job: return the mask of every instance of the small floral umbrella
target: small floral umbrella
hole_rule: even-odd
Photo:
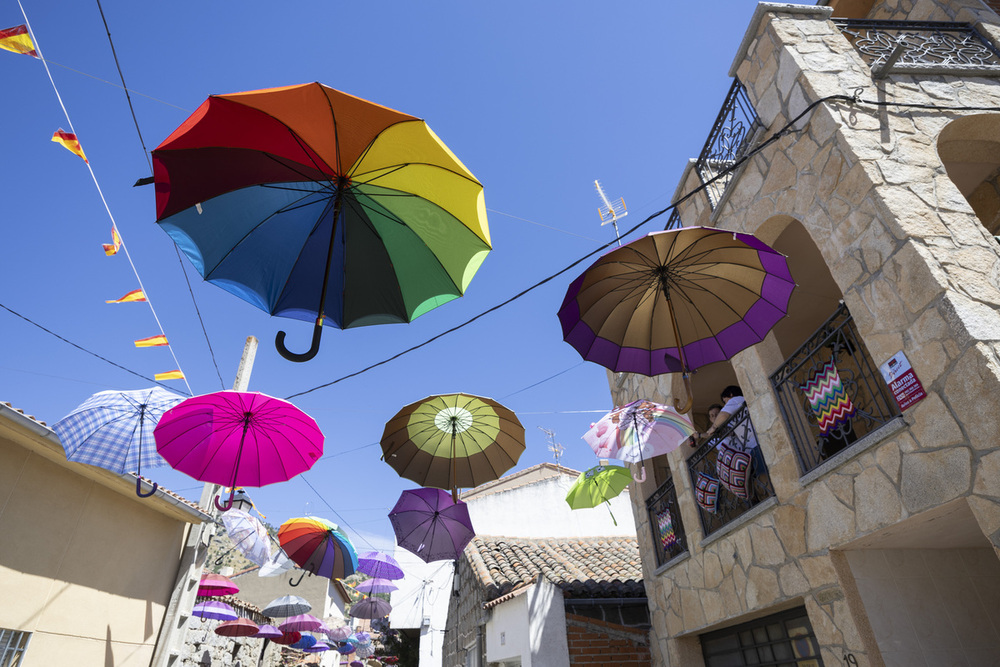
[[[695,432],[690,418],[671,407],[643,399],[616,408],[593,424],[583,438],[599,458],[613,458],[633,463],[671,452]]]
[[[331,629],[328,629],[325,633],[331,640],[338,641],[343,641],[350,637],[352,633],[351,627],[343,626]]]

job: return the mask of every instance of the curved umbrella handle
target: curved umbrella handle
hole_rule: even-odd
[[[298,579],[294,581],[292,580],[289,581],[289,585],[294,587],[299,585],[306,574],[306,570],[303,570],[302,573]]]
[[[224,504],[220,503],[218,494],[214,499],[214,504],[216,508],[223,512],[225,512],[232,508],[233,504],[234,504],[235,486],[234,486],[231,491],[228,499]]]
[[[673,399],[674,407],[679,413],[684,414],[689,413],[693,405],[693,393],[689,374],[685,373],[683,375],[683,379],[686,392],[686,402],[682,403],[677,398]]]
[[[646,479],[646,470],[644,466],[640,467],[640,472],[639,476],[634,476],[634,481],[638,483],[643,483]]]
[[[154,495],[158,488],[158,484],[155,482],[153,482],[151,490],[147,493],[142,493],[141,487],[142,479],[139,477],[137,477],[136,482],[136,493],[138,497],[145,498]]]
[[[293,353],[286,348],[284,343],[286,335],[284,331],[278,331],[275,340],[275,347],[281,356],[290,361],[299,363],[308,361],[315,357],[319,349],[322,332],[322,318],[318,318],[316,322],[312,338],[311,348],[306,353]]]

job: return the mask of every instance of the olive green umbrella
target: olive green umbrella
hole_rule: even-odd
[[[404,407],[386,424],[381,443],[383,458],[401,476],[423,486],[451,490],[457,500],[457,488],[473,487],[497,479],[516,464],[525,447],[524,428],[512,411],[492,399],[458,393],[428,397]]]
[[[633,480],[633,475],[629,468],[622,466],[600,465],[581,473],[567,494],[566,501],[572,509],[592,508],[603,502],[607,504],[613,520],[617,526],[616,520],[611,512],[609,500],[619,495]]]

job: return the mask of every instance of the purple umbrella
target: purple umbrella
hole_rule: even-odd
[[[356,647],[348,643],[337,647],[338,652],[344,655],[348,655],[356,651]]]
[[[330,639],[337,641],[344,641],[352,634],[352,630],[346,626],[336,628],[327,630],[325,633]]]
[[[355,586],[355,590],[360,592],[369,594],[378,593],[389,593],[399,589],[391,580],[382,578],[373,578],[363,581]]]
[[[386,554],[376,551],[372,551],[360,555],[358,559],[358,566],[357,571],[369,575],[374,578],[379,578],[393,580],[404,578],[404,574],[397,561],[392,557]]]
[[[214,503],[222,512],[230,509],[236,486],[262,486],[287,480],[311,468],[323,453],[324,436],[313,419],[290,403],[255,392],[222,391],[187,399],[164,413],[154,431],[158,452],[173,468],[198,480],[233,487],[227,504]]]
[[[357,602],[353,603],[348,613],[353,617],[371,619],[387,617],[393,607],[387,602],[378,598],[367,597]],[[348,638],[349,643],[351,638]]]
[[[389,517],[392,524],[398,545],[410,551],[426,562],[449,559],[456,559],[475,534],[466,504],[461,501],[453,501],[450,494],[440,489],[431,488],[403,491]]]
[[[278,626],[283,632],[296,631],[315,631],[325,627],[322,621],[316,617],[310,614],[301,614],[289,618]]]
[[[305,652],[316,653],[325,651],[330,650],[330,646],[323,642],[317,642],[311,646],[307,647],[302,650]]]
[[[192,615],[206,619],[226,621],[235,620],[238,616],[234,609],[229,605],[220,601],[210,600],[193,605]]]
[[[259,626],[257,633],[254,636],[258,638],[274,639],[282,637],[284,633],[276,627],[265,624]]]

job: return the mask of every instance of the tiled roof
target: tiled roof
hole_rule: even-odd
[[[32,415],[25,414],[23,410],[14,407],[11,403],[7,402],[2,402],[2,404],[18,413],[39,424],[42,426],[48,426],[45,421],[40,420]]]
[[[516,587],[531,583],[540,575],[563,590],[564,596],[580,598],[619,597],[645,597],[638,546],[636,538],[618,537],[559,538],[521,538],[476,536],[464,551],[483,588],[486,602],[508,593]]]

